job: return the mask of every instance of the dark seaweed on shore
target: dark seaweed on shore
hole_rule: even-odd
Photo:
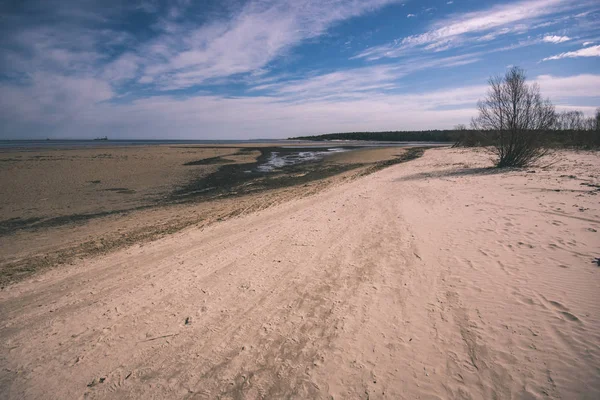
[[[294,186],[326,178],[351,170],[367,166],[369,167],[363,174],[371,173],[386,167],[420,157],[425,149],[417,147],[408,149],[403,154],[396,158],[371,164],[357,163],[341,165],[324,163],[320,160],[311,161],[294,165],[281,167],[277,172],[262,172],[256,169],[268,160],[273,152],[284,153],[289,153],[315,150],[310,148],[305,149],[295,148],[276,148],[260,148],[261,154],[254,163],[224,165],[211,175],[194,180],[175,190],[168,199],[169,202],[187,202],[207,198],[238,196],[261,191]]]
[[[231,173],[231,168],[235,165],[224,165],[203,183],[199,180],[193,181],[173,192],[170,197],[161,201],[157,200],[150,204],[124,209],[85,214],[75,214],[43,219],[37,218],[16,218],[0,221],[0,236],[13,234],[21,230],[34,230],[64,226],[69,228],[75,224],[83,224],[92,219],[113,216],[122,216],[134,211],[185,202],[202,202],[217,198],[235,196],[278,188],[300,185],[352,169],[364,167],[352,176],[366,175],[391,165],[411,160],[423,154],[423,148],[411,148],[395,159],[376,163],[343,165],[328,164],[317,161],[284,168],[285,171],[256,173],[252,175],[250,180],[227,179],[227,175]],[[196,217],[188,220],[179,220],[172,224],[146,227],[140,230],[130,232],[126,235],[108,236],[88,240],[74,247],[69,247],[55,251],[36,255],[3,264],[0,269],[0,290],[5,284],[21,280],[43,269],[72,261],[76,256],[103,254],[119,247],[153,239],[166,234],[174,233],[199,221]],[[245,164],[233,172],[240,172],[259,165],[270,157],[270,152],[265,150],[257,162]],[[223,187],[214,187],[200,194],[183,191],[207,184],[223,184]],[[237,215],[241,210],[232,210],[228,216]],[[276,148],[280,154],[283,149]]]
[[[195,161],[187,162],[182,165],[186,166],[205,165],[223,164],[233,162],[220,156],[216,156],[218,157],[214,157],[202,159]]]
[[[255,162],[248,163],[224,165],[210,175],[193,180],[173,191],[166,201],[171,202],[187,202],[208,198],[236,196],[272,189],[292,186],[329,177],[364,165],[362,164],[336,165],[323,164],[320,159],[290,166],[284,166],[275,171],[261,171],[256,168],[266,163],[274,151],[280,154],[295,153],[306,151],[314,151],[314,148],[296,148],[265,147],[261,148],[244,148],[239,152],[246,152],[256,150],[262,152]],[[189,163],[185,165],[199,165]]]
[[[33,225],[40,222],[42,218],[11,218],[6,220],[0,221],[0,236],[5,235],[22,228]]]
[[[52,228],[74,223],[82,223],[95,218],[104,217],[118,214],[123,215],[129,212],[154,207],[146,205],[127,209],[116,210],[82,214],[73,214],[67,215],[44,219],[40,218],[16,218],[0,221],[0,236],[11,234],[19,230],[33,230],[45,228]]]
[[[257,170],[258,166],[264,164],[271,156],[274,151],[285,154],[303,151],[310,151],[315,149],[269,147],[267,148],[243,148],[240,152],[254,151],[258,150],[262,153],[255,162],[240,164],[225,164],[212,174],[198,179],[193,179],[186,184],[174,190],[162,199],[155,200],[153,204],[137,206],[130,208],[92,213],[67,215],[44,219],[40,218],[16,218],[0,221],[0,236],[9,235],[21,230],[34,230],[46,228],[52,228],[72,224],[84,223],[92,219],[116,215],[123,215],[133,211],[148,209],[158,206],[201,201],[207,201],[212,199],[239,196],[274,189],[295,186],[330,177],[344,172],[363,167],[367,167],[360,175],[366,175],[391,165],[411,160],[420,157],[423,153],[423,148],[409,148],[400,156],[394,159],[370,164],[359,163],[342,165],[324,163],[320,160],[309,161],[305,163],[282,167],[276,171],[264,172]],[[125,188],[112,188],[107,190],[126,194],[130,191]]]

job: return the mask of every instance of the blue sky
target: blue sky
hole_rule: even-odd
[[[407,1],[379,0],[308,0],[282,1],[264,0],[178,1],[0,0],[0,139],[87,138],[107,135],[111,138],[228,139],[275,138],[343,131],[444,129],[471,120],[477,100],[486,94],[486,80],[513,65],[521,66],[560,110],[579,109],[590,115],[600,104],[600,1],[534,0],[509,1],[449,0]]]

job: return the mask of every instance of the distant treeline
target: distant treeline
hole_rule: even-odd
[[[410,142],[414,141],[431,142],[455,142],[463,132],[459,130],[429,130],[427,131],[396,131],[374,132],[358,132],[334,133],[312,136],[305,136],[290,138],[296,140],[313,140],[317,141],[334,140],[352,140],[375,141],[405,141]]]
[[[542,133],[542,146],[552,148],[576,148],[589,149],[600,148],[600,130],[547,130]],[[490,146],[495,145],[498,140],[498,133],[493,131],[462,130],[454,143],[454,147],[471,147]],[[523,131],[523,134],[534,133],[527,131]]]
[[[499,133],[491,130],[484,131],[469,129],[464,125],[457,125],[455,129],[447,130],[405,131],[363,132],[332,133],[313,136],[305,136],[290,138],[297,140],[311,140],[315,141],[338,140],[421,142],[446,142],[453,143],[457,146],[469,147],[494,145]],[[544,145],[548,147],[563,147],[596,148],[600,147],[600,108],[594,116],[586,118],[582,111],[571,111],[554,114],[554,123],[552,128],[543,132]]]
[[[553,122],[550,128],[538,133],[542,142],[542,146],[549,147],[572,147],[588,149],[600,148],[600,107],[596,112],[594,116],[586,118],[583,112],[579,111],[565,111],[553,114]],[[499,132],[492,130],[467,130],[465,125],[457,126],[460,130],[455,142],[455,146],[467,147],[484,146],[493,145],[497,143]],[[524,134],[528,134],[525,130]]]

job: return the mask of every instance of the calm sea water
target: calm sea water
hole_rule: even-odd
[[[10,148],[15,149],[21,148],[25,149],[42,148],[67,148],[96,147],[107,146],[112,147],[116,146],[157,145],[201,145],[214,144],[225,145],[230,144],[234,145],[247,144],[274,143],[278,145],[288,145],[300,142],[285,140],[268,140],[263,140],[105,140],[10,140],[0,140],[0,149]]]
[[[270,172],[283,167],[315,161],[321,160],[328,155],[346,151],[351,151],[351,149],[337,148],[329,148],[325,149],[319,148],[321,150],[311,151],[295,151],[291,153],[284,154],[280,154],[280,152],[273,151],[267,161],[257,167],[257,171],[262,172]]]

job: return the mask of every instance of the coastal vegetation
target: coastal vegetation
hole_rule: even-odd
[[[414,131],[392,131],[370,132],[372,131],[358,132],[332,133],[312,136],[302,136],[289,138],[293,140],[311,140],[318,141],[341,140],[379,141],[402,142],[454,142],[463,132],[457,129],[452,129],[448,130],[436,130]]]
[[[593,117],[586,117],[582,111],[572,110],[557,112],[549,99],[544,99],[537,83],[527,83],[524,70],[518,67],[512,67],[502,76],[489,78],[489,90],[485,98],[477,103],[478,115],[471,120],[470,129],[462,123],[449,130],[361,132],[333,133],[314,136],[300,136],[292,139],[325,141],[332,140],[344,140],[404,142],[451,142],[456,147],[489,147],[497,157],[496,167],[523,167],[531,164],[547,153],[549,148],[583,148],[587,149],[600,148],[600,107]]]
[[[547,150],[543,144],[544,134],[552,128],[556,118],[556,114],[554,106],[549,99],[543,99],[538,84],[527,84],[524,71],[518,67],[513,67],[503,76],[494,77],[489,79],[489,91],[485,99],[477,102],[478,116],[472,119],[471,124],[472,129],[478,132],[488,132],[492,135],[493,151],[497,155],[496,167],[524,167],[534,162],[546,154]]]
[[[470,129],[461,124],[452,129],[440,130],[410,131],[365,131],[333,133],[310,136],[302,136],[290,138],[292,140],[330,141],[354,140],[359,141],[419,142],[444,142],[466,147],[487,146],[494,144],[492,132]],[[593,117],[586,117],[582,111],[569,111],[557,112],[555,122],[550,128],[544,132],[543,141],[546,146],[551,147],[574,148],[596,148],[600,146],[600,107]]]

